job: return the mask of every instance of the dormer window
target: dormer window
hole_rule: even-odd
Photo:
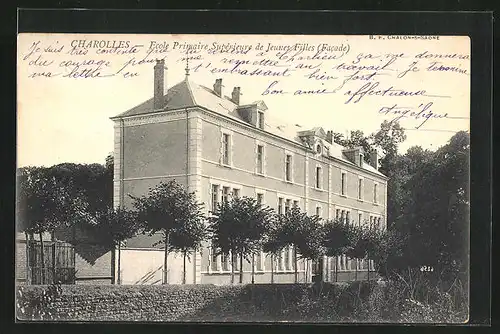
[[[318,155],[322,154],[322,146],[321,144],[317,144],[316,147],[316,152]]]
[[[257,127],[261,129],[264,129],[264,113],[262,111],[258,111],[257,114]]]

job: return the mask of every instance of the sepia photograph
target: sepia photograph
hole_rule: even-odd
[[[469,320],[470,138],[470,38],[466,36],[393,35],[263,35],[19,33],[17,49],[17,145],[15,267],[17,321],[263,322],[464,324]]]

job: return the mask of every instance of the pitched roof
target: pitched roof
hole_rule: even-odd
[[[184,80],[171,87],[165,96],[167,102],[167,106],[163,111],[180,109],[190,107],[199,106],[244,123],[244,121],[237,110],[239,106],[230,100],[228,96],[218,97],[213,90],[191,81],[187,75]],[[303,128],[300,124],[292,124],[275,117],[270,113],[266,113],[265,119],[264,130],[278,136],[303,145],[303,141],[299,138],[299,134],[309,133],[323,138],[325,134],[324,129],[320,127],[316,127],[312,129]],[[153,97],[146,101],[112,118],[113,119],[148,114],[153,112]],[[329,155],[356,167],[343,153],[344,147],[335,143],[331,144],[325,141],[325,145],[329,148]],[[378,175],[386,177],[370,165],[365,163],[362,168]],[[246,105],[257,105],[259,109],[268,110],[263,100],[259,100]]]

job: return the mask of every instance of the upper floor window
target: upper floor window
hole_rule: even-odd
[[[257,145],[257,173],[262,174],[263,174],[264,170],[264,156],[263,158],[264,152],[264,147],[261,145]]]
[[[292,181],[292,156],[287,154],[285,160],[285,177],[286,181]]]
[[[373,201],[374,203],[378,203],[378,185],[376,184],[374,184],[374,188],[373,197],[374,195]]]
[[[321,177],[322,171],[321,167],[317,166],[319,167],[316,167],[316,187],[317,189],[321,189]]]
[[[343,172],[341,174],[341,193],[342,195],[346,195],[346,174],[347,173]]]
[[[363,198],[363,179],[360,178],[358,181],[358,199],[362,200]]]
[[[230,157],[229,159],[230,153],[230,135],[226,133],[223,133],[222,142],[222,163],[226,165],[229,165],[230,163]]]
[[[260,111],[257,114],[257,127],[261,129],[264,129],[264,113]]]

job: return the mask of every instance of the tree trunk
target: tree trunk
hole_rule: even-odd
[[[294,255],[294,282],[297,283],[298,283],[298,276],[297,259],[297,250],[295,244],[293,249]]]
[[[183,279],[182,283],[185,284],[186,284],[186,259],[187,253],[186,255],[186,250],[184,250],[183,253]]]
[[[251,283],[254,284],[255,282],[255,256],[256,255],[252,254],[252,272]]]
[[[243,282],[243,254],[240,254],[240,266],[239,270],[240,268],[239,283],[242,284]]]
[[[30,242],[29,237],[27,232],[23,232],[25,233],[26,247],[26,283],[27,285],[31,284],[31,275],[30,252]]]
[[[164,260],[164,280],[163,284],[168,284],[168,256],[169,250],[168,252],[169,247],[169,243],[170,231],[166,233],[165,241]]]
[[[336,256],[335,259],[335,282],[338,282],[338,256]]]
[[[308,259],[305,259],[305,281],[307,284],[308,280],[309,264],[309,263]]]
[[[117,268],[117,284],[120,285],[121,285],[121,242],[118,242],[118,251]]]
[[[355,281],[357,281],[358,273],[358,260],[356,257],[355,262]]]
[[[367,263],[367,280],[370,281],[370,261],[368,258]]]
[[[274,284],[274,255],[271,255],[271,284]]]
[[[44,248],[43,237],[43,233],[41,232],[39,232],[40,242],[40,246],[41,250],[40,255],[41,253],[41,263],[40,267],[41,273],[41,284],[46,284],[45,279],[45,274],[44,269],[45,271],[44,254]]]
[[[233,253],[231,253],[231,261],[230,259],[231,263],[231,284],[234,285],[235,271],[234,272],[235,262],[235,257]]]

